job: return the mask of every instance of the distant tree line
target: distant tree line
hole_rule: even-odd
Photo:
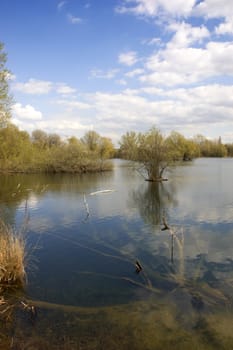
[[[41,130],[34,130],[30,136],[26,131],[21,131],[14,125],[9,123],[4,128],[0,128],[0,171],[15,172],[69,172],[81,173],[103,171],[111,169],[111,163],[106,161],[114,155],[114,148],[110,139],[101,136],[94,131],[88,131],[81,140],[73,136],[63,141],[59,135],[54,133],[48,134]]]
[[[157,130],[159,136],[163,142],[170,154],[169,157],[175,160],[190,160],[194,158],[203,157],[233,157],[233,143],[223,144],[220,137],[215,140],[208,140],[205,136],[201,135],[197,135],[192,138],[186,138],[181,134],[173,130],[167,137],[163,136],[161,132],[157,128],[153,128],[148,132],[144,133],[128,132],[121,137],[119,152],[119,156],[126,159],[130,159],[137,158],[137,153],[140,153],[140,149],[146,138],[149,143],[148,137],[152,134],[155,134],[155,130]]]
[[[148,181],[160,181],[165,180],[162,175],[168,166],[178,161],[187,161],[199,157],[224,157],[233,155],[233,144],[223,145],[220,138],[216,140],[209,140],[202,135],[198,135],[190,139],[185,138],[183,135],[177,132],[173,131],[168,136],[164,136],[159,129],[152,127],[149,131],[144,133],[128,132],[121,137],[119,152],[119,157],[125,159],[131,160],[139,162],[142,166],[141,168],[146,175],[145,176]]]

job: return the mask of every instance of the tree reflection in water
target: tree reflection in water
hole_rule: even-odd
[[[168,211],[167,209],[171,206],[176,206],[178,203],[176,197],[176,191],[175,186],[171,183],[167,183],[149,182],[145,182],[138,188],[130,193],[130,199],[133,205],[137,207],[141,216],[145,223],[149,223],[153,225],[162,225],[162,216]]]

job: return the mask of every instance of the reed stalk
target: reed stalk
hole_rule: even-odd
[[[5,290],[12,287],[17,288],[23,287],[26,279],[25,265],[26,261],[26,251],[24,234],[21,232],[17,232],[11,227],[7,225],[0,219],[0,290]]]

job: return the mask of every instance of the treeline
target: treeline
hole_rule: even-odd
[[[225,157],[232,148],[222,144],[221,139],[211,141],[200,135],[197,136],[192,139],[187,139],[179,133],[174,131],[169,134],[166,138],[159,129],[152,127],[149,131],[144,133],[128,132],[122,136],[120,143],[119,156],[124,159],[132,160],[141,163],[141,169],[146,180],[151,181],[162,181],[167,180],[163,176],[165,170],[175,162],[191,160],[198,157]]]
[[[167,151],[169,153],[169,157],[174,160],[190,160],[194,158],[203,157],[233,157],[233,143],[223,144],[220,137],[215,140],[208,140],[205,136],[201,135],[197,135],[192,138],[186,138],[181,134],[173,130],[167,137],[163,136],[161,132],[160,135],[166,145]],[[142,141],[148,133],[137,133],[132,131],[127,133],[121,137],[119,152],[119,157],[126,159],[132,159],[137,158],[136,152],[140,152],[140,146],[142,143]]]
[[[34,130],[30,135],[27,131],[22,131],[16,126],[8,122],[4,127],[0,127],[0,172],[44,172],[51,173],[66,172],[81,173],[111,170],[112,166],[108,159],[115,157],[139,161],[143,161],[149,157],[154,157],[161,152],[166,153],[166,158],[169,162],[182,160],[184,161],[199,157],[233,157],[233,144],[222,144],[221,139],[213,140],[209,140],[202,135],[198,135],[190,139],[185,138],[182,134],[174,131],[166,137],[159,132],[160,139],[158,138],[152,142],[150,132],[144,133],[128,132],[121,137],[119,150],[115,149],[110,138],[103,137],[94,131],[88,131],[80,140],[73,135],[64,141],[57,133],[47,133],[41,130]],[[163,145],[161,149],[161,141]]]
[[[34,130],[31,135],[25,131],[20,131],[15,125],[8,123],[7,126],[0,128],[0,172],[46,172],[51,173],[64,172],[83,173],[110,170],[112,166],[107,160],[113,156],[114,152],[113,144],[109,138],[102,137],[94,131],[88,131],[81,140],[73,136],[63,141],[59,135],[54,133],[48,134],[41,130]]]

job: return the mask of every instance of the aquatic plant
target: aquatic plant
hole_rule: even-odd
[[[26,261],[26,249],[25,238],[23,232],[17,232],[11,227],[7,225],[0,218],[0,290],[4,290],[10,287],[21,287],[24,285],[26,277],[25,267]]]

